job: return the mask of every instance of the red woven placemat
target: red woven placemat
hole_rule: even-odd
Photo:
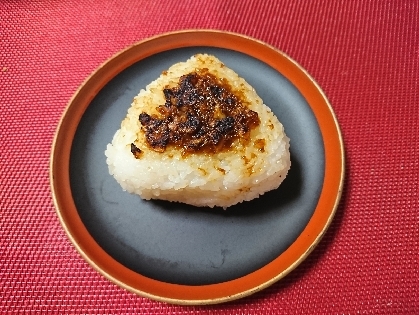
[[[236,1],[210,1],[196,0],[192,2],[144,1],[1,1],[0,6],[0,135],[1,139],[0,192],[0,313],[157,314],[314,314],[419,314],[419,139],[419,6],[418,2],[394,1],[387,3],[351,1]],[[335,218],[324,238],[311,255],[295,270],[285,278],[267,289],[247,298],[222,305],[189,307],[168,305],[136,296],[107,281],[80,258],[60,226],[52,204],[48,178],[49,154],[55,129],[68,100],[87,76],[99,65],[116,52],[141,39],[167,31],[188,28],[211,28],[237,32],[260,39],[287,53],[309,71],[329,97],[341,126],[346,148],[347,174],[343,196]]]

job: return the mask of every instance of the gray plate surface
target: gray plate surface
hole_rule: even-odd
[[[303,230],[314,211],[322,188],[324,175],[324,146],[318,124],[309,105],[293,84],[271,67],[247,55],[229,50],[209,47],[188,47],[163,52],[139,61],[116,76],[101,90],[88,107],[80,122],[72,146],[70,160],[70,179],[73,196],[79,215],[92,236],[105,251],[122,264],[140,274],[158,280],[171,283],[191,285],[213,284],[238,278],[262,267],[283,253]],[[149,83],[157,78],[161,72],[177,62],[186,60],[195,53],[208,53],[216,56],[253,86],[264,101],[273,111],[282,123],[290,139],[292,168],[281,186],[257,199],[234,206],[225,210],[218,208],[199,208],[183,204],[160,201],[144,201],[138,196],[124,192],[108,172],[104,151],[125,116],[134,96]]]

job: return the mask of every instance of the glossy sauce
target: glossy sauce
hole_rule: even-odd
[[[181,77],[177,86],[173,88],[167,88],[163,90],[166,102],[156,108],[158,114],[152,115],[142,112],[138,117],[145,135],[148,146],[155,151],[164,152],[168,146],[174,146],[180,149],[183,154],[200,152],[213,153],[230,148],[234,140],[246,141],[250,140],[250,131],[261,123],[257,113],[249,109],[242,93],[233,93],[229,84],[209,73],[207,69],[201,69]],[[136,158],[141,158],[137,150],[132,147],[132,151]]]

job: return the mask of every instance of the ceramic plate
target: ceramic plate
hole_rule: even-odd
[[[266,287],[285,276],[305,258],[319,241],[330,223],[340,198],[344,174],[344,160],[343,145],[338,125],[330,104],[319,87],[303,68],[283,53],[262,42],[237,34],[205,30],[191,30],[165,34],[142,41],[117,54],[96,70],[77,91],[69,103],[57,129],[52,152],[50,177],[53,197],[59,218],[72,243],[84,258],[100,273],[125,289],[156,300],[179,304],[202,304],[219,303],[247,296]],[[186,60],[196,53],[213,54],[250,83],[283,124],[290,141],[292,168],[281,186],[257,199],[224,210],[220,208],[197,208],[183,204],[160,201],[144,201],[138,196],[124,192],[108,172],[104,151],[125,116],[133,98],[143,88],[174,63]]]

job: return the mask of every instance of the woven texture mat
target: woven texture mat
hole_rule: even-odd
[[[1,139],[0,164],[0,313],[161,314],[411,314],[419,314],[419,18],[419,4],[414,1],[241,1],[119,1],[6,1],[0,2],[0,135]],[[269,288],[249,297],[222,305],[185,307],[156,302],[132,294],[103,278],[82,259],[71,244],[58,221],[53,205],[49,185],[49,160],[53,136],[66,104],[78,87],[91,72],[113,54],[135,42],[163,32],[189,28],[207,28],[238,32],[264,41],[285,52],[307,69],[325,91],[335,111],[341,127],[346,149],[347,173],[342,199],[335,218],[322,241],[305,261],[286,277]]]

